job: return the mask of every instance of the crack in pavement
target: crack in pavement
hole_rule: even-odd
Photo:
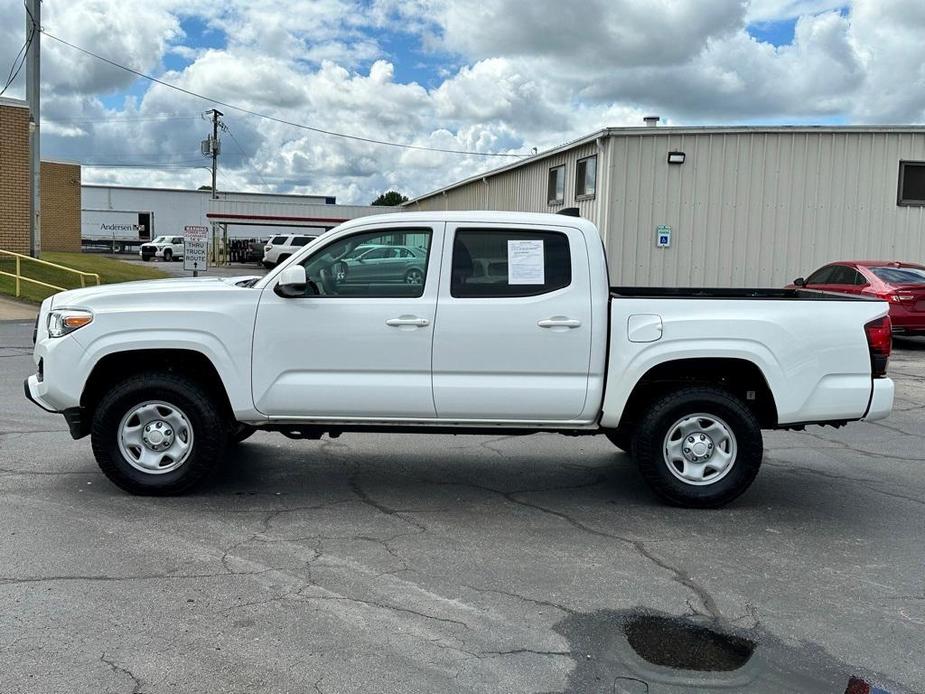
[[[493,657],[524,654],[531,654],[543,656],[562,656],[572,658],[572,651],[543,651],[524,648],[519,648],[505,651],[480,651],[477,657]]]
[[[122,666],[118,665],[110,659],[107,658],[105,652],[102,652],[99,660],[109,666],[113,673],[127,675],[133,682],[132,694],[142,694],[141,689],[144,682],[130,670]]]
[[[511,597],[526,602],[532,603],[541,606],[552,607],[568,614],[577,614],[575,610],[553,602],[531,598],[517,593],[497,589],[481,588],[467,584],[460,584],[463,586],[479,593],[491,593]]]
[[[435,484],[441,484],[470,487],[498,494],[510,502],[557,518],[584,532],[600,537],[618,541],[634,549],[640,556],[671,574],[671,579],[682,585],[695,594],[702,604],[706,616],[718,621],[724,619],[714,599],[706,589],[699,584],[684,570],[671,564],[655,555],[646,545],[644,541],[637,540],[593,528],[573,518],[566,513],[518,498],[517,495],[584,488],[594,486],[606,480],[606,476],[600,474],[594,481],[579,485],[538,489],[516,490],[508,492],[478,484],[465,482],[431,482]]]
[[[226,571],[209,573],[185,574],[141,574],[121,576],[69,574],[49,576],[25,577],[12,577],[0,576],[0,586],[20,585],[47,582],[108,582],[158,580],[182,580],[204,578],[213,578],[235,576],[254,576],[264,574],[276,569],[270,568],[255,571],[243,572]]]
[[[309,596],[302,594],[301,590],[295,594],[295,599],[302,601],[313,601],[317,600],[334,601],[343,601],[356,603],[387,610],[415,615],[426,619],[460,626],[468,630],[472,628],[468,624],[462,621],[449,618],[440,617],[415,610],[370,600],[366,600],[345,596],[329,595],[331,596]]]
[[[905,500],[916,504],[925,505],[925,499],[913,497],[894,492],[888,491],[873,485],[880,480],[872,478],[861,478],[816,470],[809,468],[801,467],[781,461],[777,459],[766,458],[762,463],[771,467],[780,468],[795,474],[809,474],[823,477],[829,479],[833,479],[845,482],[866,484],[865,488],[871,492]]]
[[[395,509],[373,499],[360,485],[355,474],[348,477],[348,483],[351,489],[361,502],[375,509],[384,514],[392,517],[396,517],[402,521],[418,529],[421,533],[426,532],[427,528],[424,524],[412,518],[407,517],[406,513]]]

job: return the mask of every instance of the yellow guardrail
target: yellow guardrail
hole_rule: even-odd
[[[22,262],[27,261],[78,275],[80,277],[81,287],[85,287],[88,278],[93,278],[97,286],[101,284],[99,274],[77,270],[65,266],[34,258],[30,256],[0,249],[0,256],[12,256],[15,260],[15,273],[0,270],[0,275],[13,278],[15,282],[15,296],[19,297],[21,293],[21,282],[28,282],[58,291],[65,291],[67,288],[54,285],[22,275]]]

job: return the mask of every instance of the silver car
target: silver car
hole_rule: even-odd
[[[426,249],[409,246],[383,245],[360,245],[340,261],[338,280],[345,283],[396,283],[400,282],[410,285],[421,285],[424,281],[427,256]]]

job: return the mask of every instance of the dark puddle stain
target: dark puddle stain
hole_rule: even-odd
[[[605,692],[615,694],[646,694],[687,692],[837,694],[899,694],[907,690],[883,677],[837,660],[815,644],[789,645],[760,628],[737,629],[705,617],[676,617],[652,611],[601,611],[588,614],[572,613],[553,628],[568,640],[576,665],[570,675],[566,693]]]

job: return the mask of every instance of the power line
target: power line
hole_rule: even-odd
[[[230,136],[242,155],[247,158],[251,158],[253,155],[248,155],[236,137],[227,125],[228,124],[223,124],[223,131],[227,133]],[[255,167],[253,170],[266,188],[272,190],[272,186],[265,180],[260,172]]]
[[[193,169],[198,168],[209,169],[199,161],[187,163],[165,163],[161,164],[153,163],[111,163],[93,162],[89,163],[85,162],[81,162],[81,167],[92,168],[129,168],[152,169]]]
[[[6,82],[0,91],[0,97],[4,94],[17,77],[25,64],[28,50],[34,38],[36,30],[36,23],[29,10],[27,5],[26,10],[32,20],[30,27],[30,32],[23,45],[14,58]],[[20,62],[17,68],[16,62]]]
[[[160,116],[130,117],[122,118],[115,117],[85,118],[51,118],[48,122],[61,123],[100,123],[123,122],[161,121],[176,120],[198,120],[200,116],[184,115],[162,115]]]
[[[367,143],[406,149],[452,154],[489,157],[512,157],[521,158],[528,155],[509,153],[497,153],[438,148],[419,145],[398,143],[331,131],[298,123],[267,114],[255,111],[227,102],[203,95],[138,71],[64,40],[42,28],[41,30],[47,37],[103,62],[155,83],[191,96],[243,113],[293,127],[318,133]]]

